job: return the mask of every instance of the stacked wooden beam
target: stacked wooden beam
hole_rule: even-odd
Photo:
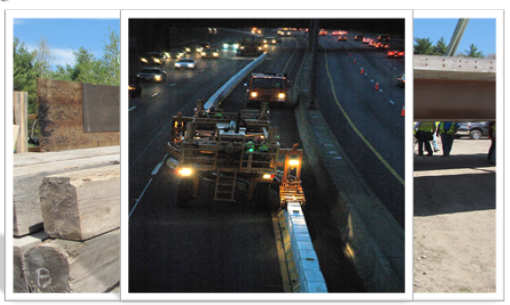
[[[116,285],[120,278],[120,162],[119,146],[52,153],[30,153],[14,157],[14,195],[15,243],[14,247],[15,263],[15,292],[103,292]],[[43,227],[45,232],[32,233]],[[32,235],[20,237],[23,233]]]

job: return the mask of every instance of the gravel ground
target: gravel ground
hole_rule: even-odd
[[[496,292],[496,167],[487,163],[487,153],[491,144],[490,139],[472,140],[463,138],[455,139],[450,157],[442,157],[442,151],[435,153],[433,157],[420,157],[415,154],[414,159],[414,288],[414,293],[487,293]]]

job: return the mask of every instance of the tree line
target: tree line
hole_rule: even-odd
[[[442,36],[434,46],[430,38],[422,38],[414,37],[414,54],[433,55],[443,55],[446,53],[448,46]],[[486,56],[483,52],[478,50],[478,48],[475,44],[471,44],[468,50],[464,50],[464,54],[460,52],[455,55],[460,56],[480,58],[495,58],[495,54],[490,54]]]
[[[117,33],[109,29],[109,33],[103,47],[103,56],[97,59],[91,51],[83,46],[76,50],[73,49],[74,60],[74,64],[57,65],[52,69],[54,57],[50,48],[46,40],[42,36],[36,49],[32,51],[28,50],[26,45],[18,38],[14,36],[13,47],[13,72],[14,90],[27,92],[28,96],[28,113],[37,113],[37,87],[36,80],[39,78],[70,81],[101,85],[120,86],[120,39]]]

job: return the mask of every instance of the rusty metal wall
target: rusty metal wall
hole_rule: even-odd
[[[484,121],[495,120],[496,110],[496,81],[490,81],[433,79],[418,79],[414,78],[414,121]]]

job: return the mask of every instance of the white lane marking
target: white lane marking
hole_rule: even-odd
[[[391,100],[388,101],[393,104],[395,103]]]
[[[136,108],[136,106],[134,106],[128,110],[128,112]]]
[[[169,86],[171,87],[177,85],[174,83]]]
[[[151,178],[148,183],[145,187],[142,193],[139,197],[140,198],[136,199],[136,203],[132,210],[130,212],[128,218],[130,218],[130,217],[134,211],[140,201],[141,201],[142,197],[150,184],[151,184],[152,180],[152,178]]]
[[[373,79],[370,79],[371,83],[375,82],[373,80]]]
[[[157,92],[153,94],[152,97],[153,97],[159,94],[159,92]]]
[[[378,91],[383,92],[383,90],[381,89]]]
[[[168,153],[167,153],[164,158],[163,158],[161,162],[158,163],[154,169],[151,174],[153,176],[158,174],[159,170],[163,164],[164,161],[168,155]]]

